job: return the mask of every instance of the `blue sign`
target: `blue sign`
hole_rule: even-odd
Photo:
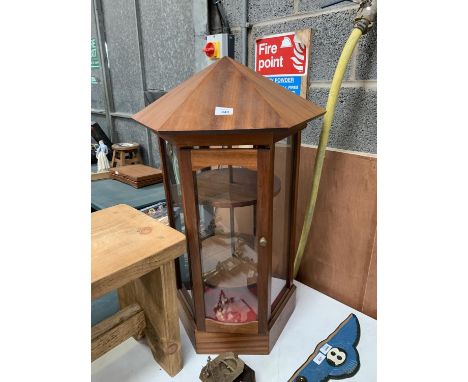
[[[360,338],[360,325],[358,319],[354,314],[350,314],[347,319],[340,324],[337,329],[324,340],[317,345],[313,353],[299,369],[294,374],[289,380],[289,382],[300,382],[304,381],[311,382],[324,382],[333,379],[342,379],[352,377],[359,371],[360,365],[360,360],[357,348]]]
[[[268,78],[277,84],[283,87],[297,95],[300,96],[301,88],[301,81],[302,77],[298,76],[272,76],[270,77],[266,77]]]

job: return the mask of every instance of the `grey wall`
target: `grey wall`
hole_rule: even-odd
[[[207,16],[197,17],[206,0],[155,1],[151,0],[101,0],[108,53],[112,99],[115,111],[111,109],[114,141],[136,141],[141,144],[144,162],[159,166],[159,158],[154,135],[128,117],[144,107],[143,88],[170,90],[199,70],[203,31],[203,22]],[[358,6],[347,3],[323,10],[319,7],[324,0],[249,0],[249,66],[253,68],[255,39],[266,35],[308,28],[313,30],[311,51],[309,99],[325,108],[332,77],[341,51],[352,29],[352,21]],[[377,27],[362,38],[349,65],[339,99],[331,132],[329,146],[334,148],[372,153],[376,153],[377,88],[376,49]],[[222,0],[236,41],[235,58],[240,61],[240,38],[241,0]],[[97,120],[106,131],[110,131],[103,111],[106,107],[103,84],[92,85],[91,104],[93,110],[102,112],[92,114],[92,119]],[[310,123],[302,136],[302,143],[317,144],[322,119]],[[92,69],[92,75],[101,79],[103,72],[99,69]],[[141,29],[138,35],[135,13],[140,17]],[[92,24],[92,36],[97,35],[93,11]],[[193,15],[193,9],[197,9],[197,15]],[[141,50],[142,66],[139,56]]]
[[[112,138],[114,142],[136,141],[141,145],[142,158],[145,163],[159,166],[159,156],[155,135],[129,117],[144,107],[144,89],[158,89],[169,90],[192,75],[194,71],[194,33],[192,17],[192,0],[166,1],[142,0],[92,0],[92,37],[97,37],[94,7],[95,2],[102,3],[102,14],[97,13],[103,21],[109,64],[110,86],[112,90],[113,110],[110,110],[112,121],[112,129],[108,125],[104,112],[106,106],[103,83],[92,85],[91,104],[92,110],[91,119],[97,121]],[[103,74],[101,69],[92,69],[92,75],[102,80]],[[136,28],[138,22],[141,28]]]

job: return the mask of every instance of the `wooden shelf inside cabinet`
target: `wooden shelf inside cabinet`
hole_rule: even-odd
[[[204,282],[211,287],[233,288],[252,286],[257,283],[256,271],[257,272],[257,251],[247,243],[243,246],[243,257],[231,255],[231,237],[224,235],[216,235],[204,240],[203,246],[202,269]]]
[[[255,171],[243,168],[224,168],[200,172],[196,177],[197,182],[198,200],[199,204],[209,205],[215,207],[223,208],[240,207],[255,205],[257,201],[257,172]],[[273,195],[275,196],[280,192],[281,184],[279,178],[275,176],[274,180]]]

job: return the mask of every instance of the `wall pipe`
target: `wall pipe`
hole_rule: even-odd
[[[248,0],[243,0],[242,7],[242,19],[240,29],[241,27],[241,39],[242,43],[241,62],[242,64],[247,66],[248,48],[248,39],[247,28],[249,27],[248,20]]]
[[[146,73],[146,69],[144,59],[144,51],[142,38],[141,17],[140,5],[139,0],[134,0],[134,12],[135,30],[137,38],[138,46],[138,59],[140,67],[140,76],[142,87],[142,107],[145,107],[145,90],[147,90]],[[148,151],[148,161],[150,165],[155,166],[156,164],[154,159],[153,150],[153,143],[151,135],[151,129],[145,128],[146,132],[146,136]]]
[[[105,30],[101,0],[93,0],[93,8],[96,25],[100,58],[101,58],[101,69],[103,78],[104,92],[104,96],[106,104],[106,118],[108,126],[108,131],[112,142],[114,142],[116,138],[111,113],[114,112],[114,107],[112,87],[110,77],[108,58],[105,43],[106,39],[105,34]]]
[[[298,277],[297,276],[309,235],[318,193],[318,190],[330,131],[339,94],[344,75],[352,54],[361,36],[366,33],[373,25],[377,11],[377,1],[362,1],[355,20],[354,27],[344,47],[338,62],[337,67],[331,85],[326,107],[326,113],[323,119],[322,128],[315,160],[314,170],[312,182],[312,188],[306,211],[305,218],[298,247],[295,258],[294,265],[294,278]]]

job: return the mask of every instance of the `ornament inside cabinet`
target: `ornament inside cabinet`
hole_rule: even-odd
[[[294,241],[300,146],[300,133],[308,121],[325,114],[324,110],[311,102],[299,97],[226,56],[190,78],[132,117],[157,133],[169,215],[171,226],[185,233],[187,237],[187,253],[178,260],[177,267],[181,319],[197,353],[220,353],[228,351],[244,354],[269,354],[295,307],[295,287],[293,283],[293,263],[296,247]]]

